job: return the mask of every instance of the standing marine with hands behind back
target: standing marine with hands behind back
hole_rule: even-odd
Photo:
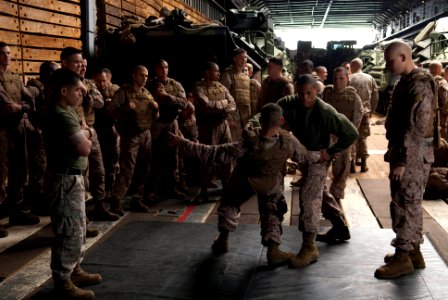
[[[389,44],[384,54],[387,68],[395,75],[401,76],[393,91],[391,104],[386,119],[386,137],[389,142],[385,160],[390,164],[390,172],[389,176],[392,200],[390,204],[392,227],[396,235],[391,244],[395,247],[395,254],[384,257],[386,264],[375,271],[375,277],[382,279],[389,279],[412,273],[415,268],[424,268],[425,264],[423,256],[420,250],[420,245],[423,241],[423,215],[422,200],[431,165],[434,161],[434,153],[433,144],[437,143],[434,122],[437,118],[435,111],[435,103],[436,85],[431,75],[416,66],[412,59],[412,48],[404,42],[399,41]]]

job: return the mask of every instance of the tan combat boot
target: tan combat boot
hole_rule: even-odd
[[[130,210],[133,212],[137,212],[146,213],[150,212],[150,211],[149,207],[144,204],[140,198],[132,198],[130,204]]]
[[[393,256],[386,265],[381,266],[375,271],[374,276],[380,279],[393,279],[403,275],[409,274],[414,272],[414,268],[408,252],[397,249]]]
[[[303,242],[302,247],[299,253],[295,256],[290,259],[289,266],[291,268],[302,268],[308,265],[317,261],[319,256],[318,248],[315,241],[316,237],[316,234],[307,232],[303,232]]]
[[[119,219],[120,215],[110,212],[105,206],[104,201],[97,201],[95,205],[94,215],[93,216],[94,220],[99,221],[115,221]]]
[[[409,256],[412,262],[414,269],[423,269],[426,267],[424,258],[420,250],[420,245],[418,244],[414,246],[414,250],[409,251]],[[384,261],[386,264],[390,262],[394,256],[394,254],[388,254],[384,257]]]
[[[102,278],[100,274],[90,274],[81,269],[80,265],[78,264],[77,264],[74,269],[71,275],[71,280],[74,285],[78,287],[79,287],[98,284],[102,282]]]
[[[55,299],[74,300],[94,300],[95,296],[94,292],[90,290],[84,290],[77,287],[73,284],[71,280],[67,280],[61,281],[57,280],[59,281],[55,281],[53,293]]]
[[[267,256],[267,260],[268,266],[273,267],[280,266],[285,264],[289,262],[292,257],[296,254],[289,252],[285,252],[279,249],[279,244],[272,241],[269,241],[268,246]]]
[[[367,158],[362,158],[361,161],[361,172],[367,172],[369,169],[366,163]]]
[[[124,214],[125,214],[121,204],[121,201],[115,197],[110,197],[109,202],[110,200],[110,212],[116,214],[120,216],[124,216]]]

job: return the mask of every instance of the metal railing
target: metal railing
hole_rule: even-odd
[[[222,19],[225,15],[225,10],[215,2],[214,1],[204,0],[181,0],[185,3],[193,8],[197,10],[209,18],[214,20],[218,20]]]

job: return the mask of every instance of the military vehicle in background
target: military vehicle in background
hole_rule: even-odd
[[[227,26],[218,21],[208,24],[192,24],[186,17],[185,12],[176,9],[170,12],[165,9],[162,9],[160,18],[150,17],[143,23],[134,23],[130,20],[123,20],[121,29],[113,32],[102,33],[97,39],[98,57],[95,62],[95,66],[109,66],[114,74],[114,80],[119,83],[126,81],[134,65],[140,64],[150,67],[159,59],[163,58],[170,63],[170,75],[182,83],[187,91],[191,90],[195,82],[202,78],[202,67],[206,61],[216,62],[222,70],[232,63],[232,53],[235,48],[244,48],[248,54],[248,61],[254,65],[254,71],[259,71],[267,65],[268,57],[283,54],[284,50],[284,44],[276,38],[273,32],[273,22],[270,16],[258,11],[252,10],[239,11],[235,10],[229,10],[224,21]]]
[[[445,17],[437,20],[428,22],[424,28],[409,42],[413,50],[413,55],[415,63],[425,68],[434,60],[441,62],[443,66],[448,65],[448,18]],[[364,64],[363,71],[373,76],[375,79],[380,91],[380,100],[377,108],[377,112],[385,115],[389,104],[391,92],[394,85],[398,78],[397,76],[391,76],[386,69],[384,58],[384,49],[392,40],[366,46],[358,55],[363,60]]]
[[[358,55],[360,49],[353,48],[357,42],[353,40],[345,40],[341,41],[328,41],[326,49],[312,47],[312,42],[308,41],[298,41],[297,50],[295,61],[298,67],[305,60],[309,60],[313,61],[315,67],[321,65],[326,67],[328,71],[328,80],[331,81],[333,69],[339,66],[346,61],[350,61]]]

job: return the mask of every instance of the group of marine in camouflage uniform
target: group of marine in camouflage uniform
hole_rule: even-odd
[[[148,212],[144,199],[151,199],[156,193],[167,197],[182,198],[178,167],[190,156],[202,161],[200,181],[202,200],[206,200],[214,171],[219,169],[223,185],[222,200],[219,209],[219,236],[211,247],[216,254],[229,251],[229,233],[236,229],[240,213],[240,206],[254,194],[258,195],[262,244],[268,247],[268,264],[274,266],[287,263],[292,267],[303,267],[318,260],[319,254],[315,240],[326,242],[343,241],[351,238],[340,201],[344,197],[345,181],[357,158],[361,158],[361,171],[368,171],[366,138],[370,134],[369,119],[375,109],[378,98],[375,80],[362,72],[362,60],[354,59],[351,63],[351,74],[343,66],[334,70],[333,85],[324,86],[321,79],[302,71],[293,84],[282,75],[282,59],[272,58],[268,64],[268,76],[261,84],[248,76],[247,53],[241,49],[234,50],[232,65],[220,76],[218,64],[206,63],[204,77],[196,84],[189,102],[181,84],[168,76],[168,63],[161,59],[155,66],[156,78],[148,82],[148,70],[143,66],[134,67],[132,82],[121,87],[111,84],[111,72],[104,68],[93,74],[94,81],[85,78],[87,63],[78,49],[66,48],[61,54],[62,69],[70,70],[80,77],[85,88],[82,102],[75,107],[81,130],[87,131],[91,143],[88,172],[71,167],[62,169],[65,175],[82,175],[95,201],[95,214],[99,219],[116,220],[124,214],[122,202],[126,194],[131,194],[131,211]],[[426,166],[432,162],[428,145],[432,145],[431,117],[434,113],[432,77],[418,69],[406,74],[404,67],[393,71],[403,77],[395,90],[386,125],[389,142],[388,159],[391,165],[392,216],[397,237],[392,244],[398,249],[374,275],[380,278],[393,278],[411,271],[402,272],[403,256],[413,263],[416,255],[421,268],[423,259],[418,246],[422,241],[421,226],[417,221],[427,177]],[[2,45],[1,99],[3,107],[2,142],[9,145],[8,152],[3,154],[2,162],[10,162],[6,203],[10,212],[10,223],[19,225],[36,223],[39,219],[27,213],[23,198],[25,183],[36,192],[55,193],[53,183],[43,180],[61,172],[58,166],[45,167],[42,126],[49,105],[46,101],[54,97],[49,78],[58,65],[50,63],[42,65],[40,78],[24,86],[19,78],[7,70],[9,50],[7,45]],[[283,193],[284,166],[288,158],[293,158],[301,165],[299,230],[303,232],[303,244],[297,255],[280,250],[281,222],[287,209]],[[68,226],[82,230],[72,230],[71,234],[82,232],[73,253],[66,254],[74,259],[67,261],[55,259],[52,263],[55,284],[71,274],[73,282],[96,283],[101,281],[99,274],[87,274],[79,268],[86,227],[84,216]],[[67,230],[61,232],[58,216],[67,216],[63,205],[58,205],[58,211],[50,210],[56,237],[67,238]],[[409,64],[406,47],[396,42],[385,55],[405,57],[405,65]],[[332,222],[332,228],[324,234],[318,234],[321,213]],[[59,289],[77,296],[84,291],[69,285],[58,285]],[[332,182],[329,191],[326,186],[327,171],[332,165]],[[310,61],[305,61],[301,69],[310,69]],[[407,181],[416,181],[411,192]],[[54,253],[71,249],[52,248]],[[18,162],[29,163],[19,167],[11,165]],[[38,165],[39,172],[33,171],[32,164]],[[107,197],[110,203],[109,210],[105,204]],[[78,213],[85,214],[85,209],[78,209]],[[357,151],[350,150],[356,142]]]

